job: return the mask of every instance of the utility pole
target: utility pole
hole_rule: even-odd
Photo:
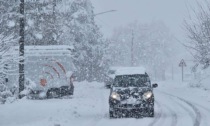
[[[53,11],[54,23],[55,23],[56,16],[55,13],[56,4],[56,0],[53,0]]]
[[[174,80],[174,67],[172,63],[172,80]]]
[[[118,10],[110,10],[108,11],[102,12],[95,14],[94,13],[94,17],[100,15],[107,13],[114,12]]]
[[[25,26],[24,15],[24,0],[20,0],[20,11],[19,9],[20,13],[20,29],[19,33],[20,37],[19,42],[19,98],[23,98],[22,97],[20,93],[24,90],[24,82],[25,78],[24,73],[24,30]]]
[[[182,67],[182,83],[184,80],[184,67],[182,65],[181,69]]]
[[[131,66],[134,66],[134,31],[132,29],[132,34],[131,47]]]
[[[54,22],[53,26],[53,30],[54,34],[58,35],[56,29],[56,2],[58,1],[54,0],[53,1],[53,24]],[[57,39],[56,41],[54,37],[53,42],[54,44],[58,44]]]

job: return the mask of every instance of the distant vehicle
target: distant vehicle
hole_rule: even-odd
[[[117,71],[114,81],[113,86],[112,84],[109,99],[109,114],[110,118],[127,117],[141,117],[143,116],[154,117],[154,99],[153,88],[155,88],[159,85],[155,84],[151,85],[151,82],[149,77],[144,68],[136,67],[131,67],[127,68],[123,68]]]
[[[41,98],[39,99],[48,98],[56,98],[68,95],[73,95],[74,89],[72,85],[70,83],[70,77],[75,69],[75,68],[72,61],[72,55],[73,47],[64,45],[59,45],[54,46],[50,45],[51,46],[25,46],[25,89],[22,93],[24,94],[22,95],[27,95],[28,98],[34,99]],[[14,83],[18,84],[17,83],[19,75],[18,71],[18,63],[16,62],[14,63],[9,63],[10,67],[11,70],[17,69],[17,70],[8,76],[10,85],[14,85]],[[18,47],[14,47],[13,50],[13,54],[7,54],[10,55],[18,55]]]

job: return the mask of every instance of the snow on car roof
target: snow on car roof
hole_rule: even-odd
[[[117,69],[116,74],[117,75],[126,75],[141,74],[145,74],[146,73],[146,69],[143,67],[124,67]]]

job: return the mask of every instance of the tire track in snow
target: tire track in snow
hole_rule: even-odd
[[[170,108],[166,106],[165,107],[170,111],[172,118],[171,126],[176,126],[178,121],[178,118],[176,113]]]
[[[167,110],[167,112],[165,110],[164,114],[166,112],[166,113],[170,115],[171,116],[169,116],[171,120],[169,124],[168,125],[170,124],[170,126],[177,126],[178,121],[178,117],[176,112],[172,110],[172,109],[169,105],[164,103],[165,102],[161,102],[158,104],[161,104],[159,105],[163,107],[161,108],[166,108]],[[167,115],[166,116],[167,118]]]
[[[201,116],[202,116],[203,121],[203,125],[205,126],[209,126],[210,125],[209,120],[210,116],[209,112],[210,114],[210,110],[205,107],[202,106],[198,104],[195,105],[197,106],[201,109],[202,109],[203,112]]]
[[[205,126],[209,126],[210,124],[208,118],[209,120],[210,114],[209,115],[210,111],[208,108],[207,108],[199,104],[195,103],[194,104],[198,109],[200,111],[202,120],[202,124]],[[209,123],[209,124],[208,125],[208,123]]]
[[[196,113],[196,117],[194,123],[194,125],[192,126],[200,126],[201,120],[201,114],[197,107],[196,107],[191,103],[188,101],[187,101],[184,99],[177,97],[178,99],[184,102],[190,106],[194,111]]]
[[[160,110],[159,112],[154,115],[156,115],[154,119],[148,126],[154,126],[158,121],[158,119],[159,121],[162,115],[162,109],[159,103],[155,101],[156,104]]]
[[[97,94],[100,94],[99,102],[100,100],[99,104],[100,102],[100,110],[101,114],[100,115],[96,115],[98,116],[96,117],[94,123],[95,121],[94,125],[90,125],[93,126],[97,126],[100,122],[101,121],[105,118],[107,118],[105,117],[109,114],[108,113],[104,113],[108,111],[104,109],[106,108],[104,102],[105,101],[109,101],[105,98],[107,98],[107,93],[108,95],[107,90],[104,89],[104,87],[100,87],[98,88],[102,91],[101,92]]]
[[[105,100],[106,102],[105,91],[102,87],[94,87],[95,89],[99,89],[101,90],[97,90],[95,91],[100,91],[100,92],[96,94],[99,94],[95,97],[94,102],[93,102],[89,104],[97,110],[97,114],[95,113],[92,114],[93,118],[84,123],[82,126],[98,126],[101,120],[102,121],[105,117],[106,119],[106,114],[103,113],[107,110],[103,110],[107,107],[103,106],[105,105],[104,102]],[[93,87],[88,87],[91,88]]]
[[[181,101],[191,107],[196,115],[195,120],[193,124],[193,126],[200,126],[201,122],[201,113],[198,108],[193,105],[193,104],[186,100],[177,96],[172,95],[161,91],[158,92],[162,92],[162,93],[175,98]]]
[[[184,102],[179,102],[178,102],[174,100],[174,102],[178,105],[184,110],[187,112],[190,117],[191,117],[192,121],[193,122],[195,118],[194,113],[192,112],[195,112],[188,109],[190,108],[188,108],[182,104],[180,104]],[[179,100],[178,98],[177,100]],[[184,103],[184,104],[185,104],[186,103]],[[188,105],[187,104],[187,106],[188,106]]]
[[[208,111],[210,114],[210,109],[207,108],[201,105],[197,104],[195,105],[198,106],[204,110]]]
[[[184,111],[186,111],[189,116],[192,119],[192,123],[194,120],[195,119],[194,113],[193,113],[194,111],[192,111],[189,109],[189,107],[188,108],[182,104],[180,104],[184,102],[180,102],[180,100],[176,98],[176,100],[174,99],[175,97],[170,96],[168,98],[170,98],[171,101],[173,102],[175,102],[173,103],[174,104],[174,103],[177,104],[181,109],[183,109]],[[163,95],[166,95],[166,94],[161,92]],[[178,113],[176,113],[176,116]],[[173,98],[172,100],[171,97]],[[185,102],[184,104],[186,104]],[[177,100],[179,100],[177,101]],[[178,101],[179,101],[179,102]],[[188,106],[188,105],[187,106]],[[166,106],[167,107],[167,106]],[[176,124],[177,125],[177,124]],[[192,124],[191,125],[192,125]]]

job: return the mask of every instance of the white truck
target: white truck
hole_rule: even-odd
[[[22,93],[26,95],[30,98],[49,98],[58,97],[66,95],[73,95],[73,85],[70,84],[70,77],[75,69],[72,59],[72,51],[75,49],[71,46],[63,45],[51,45],[49,46],[25,46],[24,62],[25,76],[25,89]],[[10,69],[11,69],[12,73],[8,74],[8,84],[12,86],[16,85],[17,88],[18,86],[18,80],[19,76],[18,69],[18,60],[14,60],[14,62],[12,63],[8,63]],[[12,55],[16,57],[18,57],[18,53],[19,51],[18,47],[13,47],[8,55]]]

